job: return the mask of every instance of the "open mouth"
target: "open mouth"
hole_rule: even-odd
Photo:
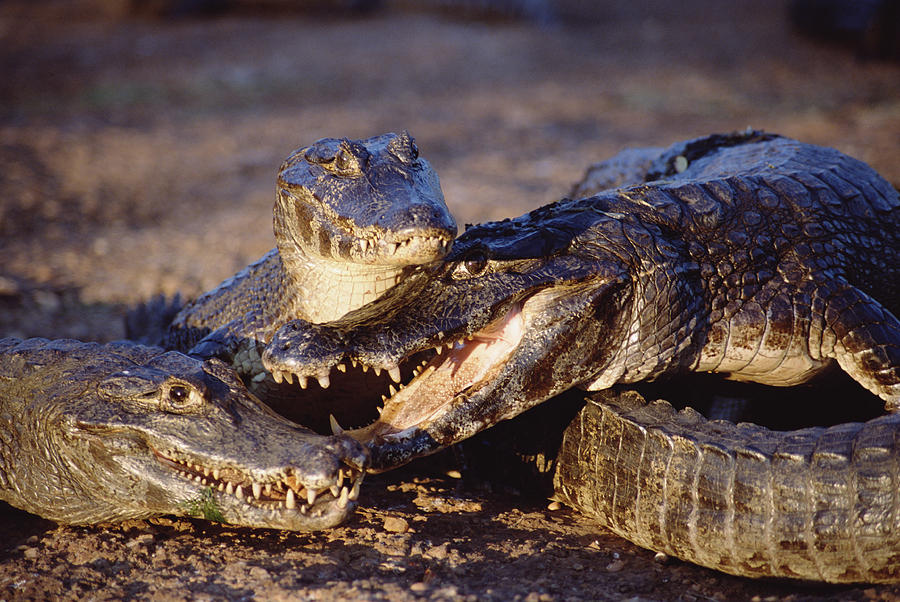
[[[297,511],[301,514],[306,514],[315,508],[333,503],[345,509],[351,501],[357,501],[364,473],[349,466],[339,469],[333,483],[325,487],[316,487],[304,484],[295,469],[287,467],[260,480],[251,478],[247,473],[232,467],[213,468],[184,459],[174,449],[163,452],[153,450],[157,458],[165,467],[173,470],[182,478],[233,497],[249,505],[272,510]]]
[[[398,389],[390,387],[390,396],[383,399],[384,406],[377,421],[366,427],[348,431],[347,434],[362,442],[375,442],[393,437],[402,438],[404,431],[416,427],[421,428],[458,399],[464,398],[481,384],[491,379],[505,364],[522,338],[524,330],[521,310],[517,305],[501,317],[474,334],[457,341],[448,343],[435,348],[435,355],[429,360],[424,360],[413,372],[413,379],[406,385],[400,384]]]
[[[422,429],[442,413],[462,401],[491,379],[504,367],[523,337],[525,329],[521,304],[514,304],[511,308],[477,332],[458,338],[439,333],[438,337],[446,342],[425,340],[421,350],[411,353],[395,364],[374,366],[348,354],[334,368],[345,373],[349,367],[366,372],[372,370],[377,374],[386,373],[394,384],[387,384],[387,390],[377,407],[378,417],[366,426],[344,431],[332,417],[331,428],[335,435],[342,432],[366,444],[375,444],[387,440],[402,440],[410,430]],[[330,371],[307,375],[275,370],[272,375],[277,382],[292,382],[295,378],[301,386],[306,387],[308,378],[316,379],[320,386],[328,387],[334,374]],[[412,378],[405,385],[403,377]]]

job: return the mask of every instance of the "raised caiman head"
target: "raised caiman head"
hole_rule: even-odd
[[[437,174],[419,153],[413,138],[406,132],[399,135],[391,133],[362,140],[326,138],[293,152],[279,169],[274,217],[277,245],[287,276],[299,278],[301,314],[314,321],[333,319],[373,299],[401,279],[404,269],[437,260],[445,255],[456,233],[456,223],[445,204]]]
[[[168,514],[197,516],[239,525],[296,530],[322,529],[339,523],[353,510],[368,457],[361,445],[345,436],[321,437],[278,416],[249,393],[231,369],[216,359],[202,362],[178,353],[126,343],[104,345],[67,341],[1,339],[0,352],[0,500],[60,523],[82,524]]]

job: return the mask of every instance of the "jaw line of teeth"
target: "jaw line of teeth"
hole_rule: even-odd
[[[446,252],[450,240],[440,236],[414,236],[402,241],[389,243],[384,243],[390,256],[396,254],[401,248],[405,248],[417,243],[421,246],[428,246],[433,244],[439,247]],[[369,239],[360,239],[360,248],[363,253],[366,253],[370,247],[375,247],[377,243],[373,240]]]
[[[299,508],[300,514],[306,514],[313,506],[319,496],[326,491],[330,493],[340,508],[346,508],[349,503],[358,499],[362,481],[362,474],[354,478],[352,469],[339,469],[336,484],[316,490],[310,487],[305,487],[305,503],[296,504],[298,493],[283,481],[265,482],[252,481],[249,487],[245,489],[245,484],[220,480],[220,471],[174,458],[168,454],[164,454],[168,460],[189,469],[176,471],[184,478],[201,485],[214,488],[218,491],[233,496],[247,503],[254,503],[263,507],[292,510]],[[276,488],[279,492],[284,489],[285,500],[261,500],[264,493],[268,498]],[[350,481],[350,485],[344,485],[345,477]]]
[[[304,389],[308,388],[308,380],[311,376],[297,374],[287,371],[273,370],[271,374],[274,381],[279,384],[285,382],[292,385],[296,376],[298,386]],[[330,387],[330,376],[327,374],[321,374],[315,377],[319,385],[323,389]],[[268,373],[262,372],[253,377],[253,381],[259,382],[265,379]]]
[[[322,389],[330,387],[330,373],[320,373],[316,375],[304,375],[285,370],[286,371],[276,370],[271,371],[272,379],[279,384],[285,382],[293,385],[295,377],[301,389],[307,389],[309,378],[315,378]],[[391,396],[405,386],[402,382],[401,370],[398,363],[388,367],[378,366],[370,366],[356,359],[349,359],[350,364],[354,369],[359,365],[364,373],[371,368],[378,377],[383,370],[387,372],[393,382],[398,385],[397,389],[390,385]],[[476,340],[476,335],[467,335],[457,340],[451,340],[434,348],[437,355],[441,355],[444,349],[452,349],[463,344],[467,341]],[[425,359],[413,372],[413,378],[417,377],[422,368],[429,361]],[[269,373],[263,372],[254,376],[253,381],[262,381]],[[334,366],[340,372],[346,372],[347,368],[346,363],[339,363]]]

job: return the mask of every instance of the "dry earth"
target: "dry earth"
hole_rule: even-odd
[[[844,48],[819,45],[790,32],[782,0],[654,2],[567,3],[584,18],[546,26],[386,8],[369,15],[289,13],[228,14],[208,19],[157,20],[127,16],[113,0],[52,1],[4,0],[0,13],[0,335],[114,339],[122,336],[121,315],[128,306],[158,293],[194,295],[211,287],[270,248],[274,170],[292,149],[326,135],[360,137],[408,128],[441,175],[446,197],[460,224],[510,216],[562,196],[588,165],[630,145],[665,145],[680,139],[752,126],[831,146],[867,161],[897,185],[900,179],[900,65],[859,60]],[[662,562],[568,510],[547,511],[545,502],[447,476],[432,463],[366,481],[361,510],[347,526],[312,535],[237,528],[170,518],[88,528],[63,528],[6,506],[0,512],[0,597],[7,599],[485,599],[508,600],[647,599],[722,600],[895,599],[900,589],[889,587],[835,587],[738,579],[672,560]]]

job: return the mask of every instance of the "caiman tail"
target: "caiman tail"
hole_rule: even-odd
[[[840,583],[856,582],[895,583],[900,579],[900,414],[885,415],[866,422],[778,433],[754,424],[709,421],[692,409],[677,411],[666,401],[646,402],[636,391],[604,391],[593,396],[564,434],[554,484],[557,498],[599,519],[609,529],[635,544],[730,574],[752,577],[784,577]]]

